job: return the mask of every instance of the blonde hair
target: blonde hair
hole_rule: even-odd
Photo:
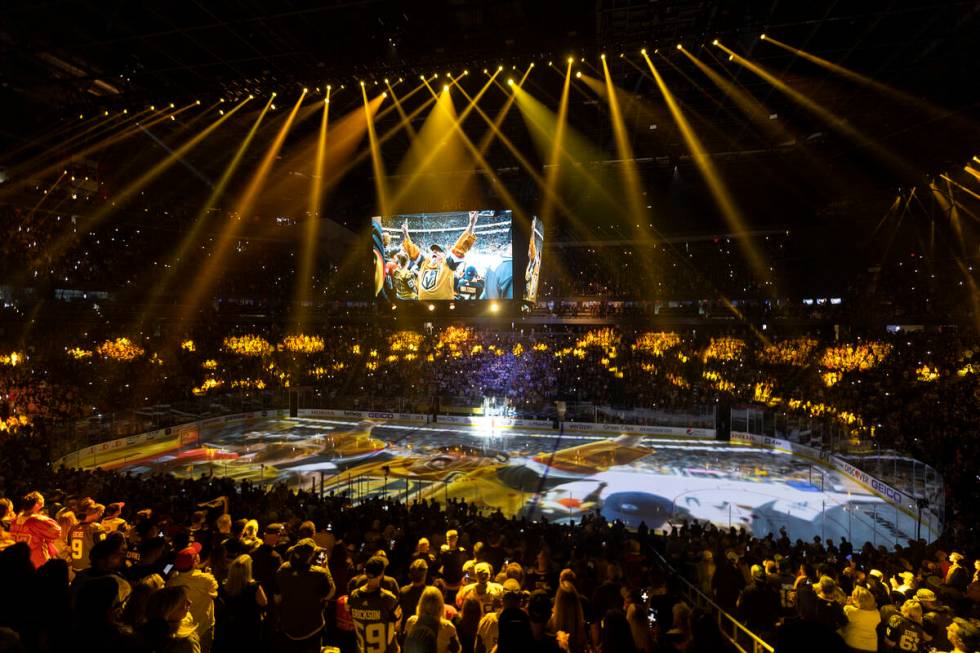
[[[549,621],[549,626],[553,632],[561,630],[570,633],[571,643],[585,643],[586,629],[584,613],[579,597],[574,587],[569,582],[560,583],[559,588],[556,593],[551,617]]]
[[[905,617],[921,623],[923,616],[923,612],[921,604],[917,600],[911,599],[905,601],[901,607],[901,614]]]
[[[420,597],[417,605],[416,614],[419,617],[426,615],[439,619],[443,617],[444,613],[444,601],[443,596],[440,590],[433,586],[428,586],[423,591]]]
[[[252,582],[252,558],[246,554],[242,554],[236,558],[229,567],[226,579],[224,581],[224,588],[231,596],[237,596],[246,587]]]
[[[853,590],[852,597],[860,610],[876,610],[876,602],[872,593],[867,589],[858,585]]]

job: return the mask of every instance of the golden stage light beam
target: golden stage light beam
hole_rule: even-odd
[[[17,166],[15,176],[21,177],[21,181],[10,184],[0,191],[0,197],[17,193],[34,178],[41,178],[70,166],[71,161],[83,158],[93,153],[100,151],[129,138],[136,134],[141,133],[142,128],[147,128],[167,119],[170,114],[166,114],[157,117],[145,124],[132,125],[120,132],[107,137],[78,151],[64,155],[58,160],[37,171],[30,171],[31,167],[46,155],[39,156],[29,162]],[[168,109],[157,111],[164,114]]]
[[[682,54],[690,60],[716,86],[739,107],[739,109],[763,130],[776,140],[784,142],[793,138],[779,120],[770,120],[771,112],[756,98],[719,74],[713,68],[696,57],[686,49],[681,49]]]
[[[407,119],[407,116],[402,106],[401,102],[389,81],[385,78],[385,84],[392,99],[394,106],[397,111],[402,122],[405,126],[410,138],[413,139],[417,136],[415,129]]]
[[[375,101],[369,101],[363,81],[361,87],[365,117],[369,139],[372,167],[374,176],[378,210],[380,215],[387,215],[389,207],[384,165],[376,132],[374,126],[374,114],[381,102],[376,102],[378,98],[383,99],[383,95],[376,96]]]
[[[274,98],[270,97],[263,108],[218,181],[213,187],[211,193],[198,212],[190,230],[182,239],[176,251],[170,258],[172,263],[169,268],[165,268],[160,278],[151,290],[137,323],[136,328],[126,331],[132,333],[137,332],[152,313],[155,304],[168,289],[171,280],[179,268],[185,265],[185,258],[189,256],[190,248],[198,243],[198,236],[209,220],[211,211],[222,196],[256,134]]]
[[[514,91],[518,98],[517,103],[533,138],[540,143],[541,156],[544,160],[550,157],[554,148],[554,133],[557,129],[550,131],[548,127],[542,120],[543,112],[547,111],[552,116],[556,116],[553,125],[557,126],[557,116],[523,89],[518,89]],[[497,130],[496,136],[538,185],[545,198],[549,198],[553,205],[570,217],[578,232],[587,236],[589,232],[583,227],[578,217],[562,199],[557,187],[549,188],[546,177],[542,177],[524,156],[503,133]],[[565,151],[562,147],[559,158],[564,157],[567,162],[589,187],[590,192],[594,192],[611,207],[617,206],[618,201],[606,187],[595,179],[577,160]],[[478,109],[479,114],[490,124],[490,119]],[[553,168],[549,167],[545,172],[546,176]],[[548,148],[548,154],[544,153],[544,148]],[[568,139],[562,136],[563,142]],[[491,130],[495,128],[491,123]]]
[[[980,172],[977,171],[968,165],[964,167],[964,170],[972,176],[979,181],[980,181]]]
[[[627,205],[633,224],[637,225],[637,236],[648,239],[649,235],[643,225],[648,224],[649,217],[646,213],[645,204],[641,199],[643,186],[621,112],[616,90],[611,77],[604,55],[601,60],[611,123],[618,156],[622,163],[620,167],[626,192]],[[644,263],[649,267],[649,257],[643,257]]]
[[[821,106],[774,75],[760,65],[737,54],[719,41],[714,41],[715,45],[728,54],[730,59],[769,83],[802,107],[819,118],[829,126],[852,140],[859,145],[869,150],[907,178],[914,179],[920,176],[917,170],[901,158],[855,128],[844,118]]]
[[[560,169],[560,160],[564,143],[564,134],[566,129],[572,66],[570,58],[566,68],[565,77],[559,103],[554,137],[550,154],[548,160],[548,167],[545,172],[545,192],[541,206],[541,219],[543,224],[548,224],[552,218],[554,210],[553,199],[557,193],[558,176]]]
[[[333,188],[347,173],[365,160],[370,154],[370,148],[361,151],[357,154],[348,158],[343,166],[339,169],[331,172],[323,183],[324,191]],[[404,128],[404,124],[410,122],[435,102],[434,98],[430,97],[408,114],[406,121],[400,121],[398,125],[393,126],[378,139],[379,147],[396,135]],[[379,120],[381,115],[388,111],[393,110],[392,106],[375,114],[375,121]],[[354,260],[359,254],[352,252],[348,254],[348,260]],[[424,88],[424,84],[420,84],[418,88]],[[336,126],[333,131],[337,132]]]
[[[714,200],[730,228],[736,232],[746,231],[745,222],[739,210],[721,177],[697,136],[681,111],[671,92],[664,82],[659,72],[648,55],[642,54],[645,60],[676,124]],[[747,260],[756,274],[774,291],[774,281],[769,268],[764,262],[762,257],[750,240],[746,239],[742,248]]]
[[[956,112],[951,111],[922,98],[918,97],[894,87],[871,78],[858,72],[782,42],[767,34],[761,39],[764,43],[769,43],[794,54],[814,64],[854,82],[870,87],[879,92],[904,105],[915,106],[931,114],[935,118],[943,118],[954,116]],[[970,125],[975,130],[977,125]],[[965,124],[969,125],[967,121],[961,121]]]
[[[526,157],[516,147],[505,134],[499,130],[499,113],[497,119],[492,119],[478,106],[476,97],[472,98],[460,86],[460,91],[480,117],[488,124],[488,130],[477,149],[477,151],[482,158],[485,154],[485,150],[488,145],[488,136],[491,141],[495,136],[507,149],[542,192],[546,192],[546,181]],[[558,209],[574,218],[574,214],[556,193],[552,193],[550,197]]]
[[[87,233],[99,223],[102,219],[116,208],[121,207],[148,184],[172,166],[210,135],[249,101],[245,99],[224,115],[182,145],[116,194],[112,201],[107,202],[88,216],[83,217],[75,231],[82,234]],[[73,234],[67,231],[49,247],[48,254],[53,259],[60,257]]]
[[[101,145],[101,139],[105,139],[107,135],[113,132],[120,134],[128,132],[131,128],[125,126],[137,119],[140,114],[128,115],[119,112],[113,114],[80,133],[45,148],[39,153],[23,161],[12,166],[20,174],[36,177],[42,177],[53,173],[60,168],[68,167],[72,159],[81,158],[79,154],[62,155],[69,148],[81,146],[87,143],[91,147],[94,140],[96,146]],[[33,168],[44,164],[54,156],[61,156],[58,161],[35,173],[29,172]],[[13,160],[12,156],[7,159]]]
[[[966,256],[964,237],[958,210],[955,204],[952,200],[952,192],[951,187],[947,184],[948,199],[942,188],[941,189],[934,181],[930,181],[929,187],[935,201],[939,206],[943,213],[947,215],[949,221],[961,250],[960,254]]]
[[[322,190],[322,181],[324,170],[329,120],[329,107],[330,89],[328,86],[323,107],[313,175],[311,180],[310,195],[306,228],[301,250],[300,264],[296,284],[295,313],[294,324],[296,333],[302,333],[307,323],[309,312],[305,304],[311,300],[313,268],[318,236]],[[397,103],[393,89],[388,84],[389,92]],[[400,114],[404,120],[405,113],[399,109]]]
[[[217,282],[217,271],[224,260],[238,232],[239,225],[245,222],[287,136],[306,94],[305,89],[295,103],[237,201],[218,237],[214,250],[198,275],[188,293],[184,308],[184,317],[192,317],[204,295]]]
[[[978,200],[980,200],[980,194],[979,194],[953,180],[943,173],[940,177],[946,181],[958,187],[961,191],[965,192],[973,197]]]
[[[525,223],[529,222],[527,213],[502,182],[476,146],[462,128],[463,114],[458,118],[452,110],[451,104],[447,107],[441,104],[436,104],[448,113],[449,122],[451,127],[458,136],[460,141],[469,152],[476,164],[489,177],[495,188],[500,194],[504,201],[505,205],[511,208],[516,216]],[[464,94],[470,102],[467,108],[472,107],[475,103]],[[446,94],[447,101],[451,103]],[[435,93],[430,87],[430,92]],[[488,88],[489,83],[484,88]]]
[[[506,102],[498,112],[497,116],[492,123],[494,129],[489,129],[481,139],[478,148],[481,155],[485,154],[502,124],[516,99],[516,93],[508,93]],[[477,102],[486,90],[488,90],[491,84],[497,86],[506,92],[496,79],[501,72],[498,68],[490,77],[487,83],[476,97]],[[530,65],[518,85],[522,87],[531,69]],[[464,91],[464,96],[468,98]]]
[[[402,202],[421,180],[432,163],[439,158],[441,150],[435,142],[423,143],[423,140],[433,141],[434,139],[423,139],[417,133],[400,167],[411,166],[411,171],[407,179],[399,186],[390,203],[391,209],[397,209]],[[457,82],[462,76],[458,76],[451,81],[449,85],[455,85],[469,102],[463,112],[453,119],[454,123],[461,124],[475,107],[475,104],[489,87],[490,82],[485,83],[483,87],[473,100]],[[435,104],[433,111],[438,110],[440,96],[431,87],[428,81],[424,81],[423,86],[428,89]],[[421,157],[418,156],[420,149],[424,150]]]
[[[46,152],[52,149],[63,149],[67,146],[94,133],[116,128],[132,119],[141,112],[119,122],[116,119],[125,115],[121,111],[117,113],[99,112],[81,121],[69,120],[67,124],[40,138],[26,143],[4,155],[7,161],[12,162],[22,153],[29,149],[40,147]],[[74,128],[81,129],[66,138],[58,138]],[[56,139],[57,143],[49,147],[48,144]],[[31,157],[35,159],[40,157]]]
[[[27,214],[24,221],[31,218],[34,214],[51,194],[52,192],[68,174],[67,169],[61,173],[54,183],[53,183],[43,192],[41,197],[30,210]]]

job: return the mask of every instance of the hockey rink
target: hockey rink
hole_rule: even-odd
[[[917,521],[845,475],[776,450],[705,440],[575,433],[558,436],[556,431],[431,424],[421,425],[322,418],[268,418],[246,425],[226,426],[202,436],[196,444],[157,453],[151,449],[131,449],[114,468],[139,474],[169,472],[181,477],[221,476],[350,496],[354,501],[377,496],[400,500],[461,498],[509,514],[569,522],[598,509],[608,520],[618,519],[635,528],[644,522],[650,529],[664,529],[685,519],[707,520],[721,527],[744,527],[759,536],[785,528],[791,539],[835,538],[890,547],[915,538]]]

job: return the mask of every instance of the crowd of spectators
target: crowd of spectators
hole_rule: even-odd
[[[113,472],[52,469],[31,436],[10,436],[0,443],[0,493],[17,501],[0,500],[0,576],[13,591],[0,592],[0,639],[7,650],[58,651],[85,646],[129,651],[320,650],[321,643],[346,651],[469,651],[722,652],[730,650],[707,603],[687,591],[687,582],[779,651],[883,650],[976,652],[980,647],[976,618],[980,613],[980,568],[958,543],[914,544],[892,550],[832,541],[790,542],[783,533],[758,539],[743,531],[680,521],[659,534],[641,526],[637,532],[590,514],[574,526],[485,514],[463,501],[404,503],[377,498],[352,506],[346,499],[220,478],[180,479],[162,474],[147,479]]]

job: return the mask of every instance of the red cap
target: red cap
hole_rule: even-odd
[[[199,542],[194,542],[177,553],[175,561],[175,569],[182,572],[192,570],[194,566],[196,556],[200,553],[202,546]]]

